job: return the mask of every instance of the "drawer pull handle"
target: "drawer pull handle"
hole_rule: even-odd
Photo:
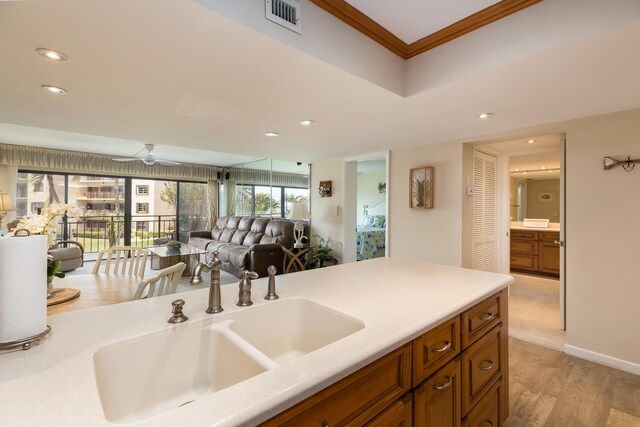
[[[480,366],[480,370],[484,371],[488,371],[494,368],[494,363],[490,360],[485,360],[481,362]],[[482,363],[488,363],[488,365],[483,366]]]
[[[495,426],[494,425],[494,423],[492,421],[488,420],[484,420],[483,423],[485,423],[489,425],[491,427]]]
[[[323,420],[322,423],[322,427],[329,427],[329,425],[327,421],[325,420]]]
[[[448,382],[441,386],[435,385],[434,384],[433,389],[436,390],[441,391],[446,389],[450,387],[453,381],[453,378],[449,376],[446,376]]]
[[[432,349],[432,352],[436,353],[440,353],[445,352],[451,349],[452,346],[450,342],[448,341],[444,341],[445,345],[445,346],[439,349]]]
[[[486,321],[494,319],[497,315],[498,314],[491,313],[487,313],[480,316],[479,317],[480,320],[482,321]]]

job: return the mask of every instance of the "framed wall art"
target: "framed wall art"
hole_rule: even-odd
[[[433,167],[419,167],[410,170],[410,208],[430,209],[433,208],[433,190],[434,172]]]

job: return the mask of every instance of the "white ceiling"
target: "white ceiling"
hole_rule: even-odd
[[[500,0],[448,0],[444,2],[440,0],[395,0],[391,3],[387,0],[346,0],[346,1],[402,40],[408,44],[423,38],[494,4]]]
[[[447,141],[474,141],[511,133],[523,128],[640,107],[640,54],[640,21],[452,82],[406,98],[395,94],[188,0],[81,0],[60,0],[43,2],[0,2],[0,123],[6,123],[19,141],[8,139],[5,126],[0,128],[1,141],[131,156],[145,143],[157,144],[158,155],[184,161],[221,165],[267,157],[306,163],[333,158],[346,158],[366,153]],[[37,46],[58,49],[71,57],[68,63],[53,63],[35,54]],[[41,84],[60,85],[70,93],[59,97],[40,90]],[[490,120],[481,121],[474,116],[483,110],[496,113]],[[305,129],[297,123],[309,117],[317,123]],[[73,137],[63,134],[48,135],[44,128],[73,133]],[[272,129],[281,135],[275,139],[263,135]]]

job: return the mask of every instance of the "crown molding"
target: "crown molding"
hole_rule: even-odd
[[[445,28],[412,43],[407,44],[389,31],[348,3],[344,0],[309,0],[314,4],[321,8],[405,60],[411,58],[464,35],[505,17],[538,3],[544,0],[503,0],[461,20]]]

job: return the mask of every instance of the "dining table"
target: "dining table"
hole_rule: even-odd
[[[67,275],[65,278],[54,281],[54,288],[68,288],[80,290],[80,297],[55,305],[49,306],[46,313],[50,315],[124,302],[132,300],[135,293],[142,278],[136,276],[112,274],[86,274],[82,275]]]

